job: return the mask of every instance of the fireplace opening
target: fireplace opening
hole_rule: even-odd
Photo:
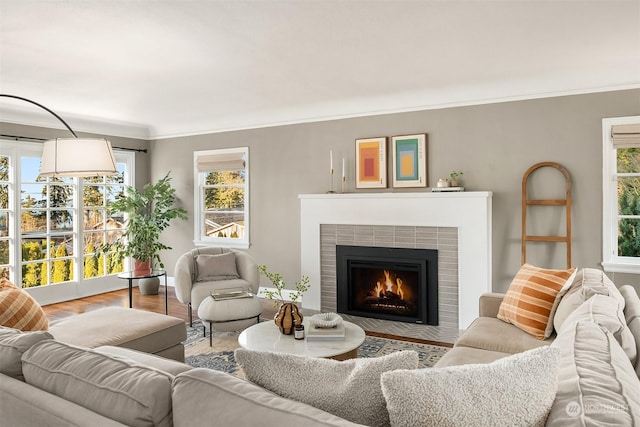
[[[344,314],[405,322],[438,325],[438,283],[437,250],[354,246],[337,245],[336,249],[337,311]]]

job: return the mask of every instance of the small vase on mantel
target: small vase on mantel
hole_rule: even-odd
[[[296,325],[301,325],[303,320],[303,315],[299,311],[298,306],[294,303],[283,303],[280,307],[275,316],[274,321],[282,334],[289,335],[293,334]]]

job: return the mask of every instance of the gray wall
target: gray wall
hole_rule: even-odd
[[[251,212],[251,247],[248,251],[256,260],[283,274],[287,282],[294,282],[300,275],[299,193],[325,193],[329,188],[328,165],[329,150],[333,149],[336,174],[340,174],[342,156],[347,159],[347,192],[354,192],[354,142],[355,138],[428,133],[428,177],[430,186],[454,169],[464,171],[463,184],[467,190],[493,191],[493,265],[494,291],[505,291],[520,265],[521,241],[521,187],[523,174],[533,164],[544,161],[558,162],[570,171],[573,183],[573,265],[580,267],[598,267],[601,261],[602,179],[602,139],[601,122],[603,118],[640,115],[640,90],[620,91],[365,117],[151,141],[151,176],[154,181],[171,169],[181,204],[193,214],[193,174],[192,159],[194,150],[250,146]],[[179,255],[193,247],[193,221],[174,222],[162,239],[175,249],[162,255],[170,272]],[[537,265],[558,268],[565,267],[563,244],[552,247],[538,245],[529,249],[527,261]],[[530,197],[555,198],[564,194],[564,181],[548,172],[542,172],[530,184]],[[530,213],[529,233],[563,234],[562,212]],[[640,283],[637,275],[611,275],[618,285]],[[334,187],[339,190],[339,180],[336,176]],[[428,191],[420,189],[396,191]]]

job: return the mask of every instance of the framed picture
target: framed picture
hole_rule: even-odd
[[[365,138],[356,140],[356,189],[383,188],[387,187],[386,155],[387,145],[387,137],[376,137],[374,138]]]
[[[416,134],[414,135],[393,136],[391,140],[392,164],[392,184],[394,188],[423,187],[427,187],[427,134]]]

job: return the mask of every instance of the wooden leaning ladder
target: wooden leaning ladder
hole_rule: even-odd
[[[566,254],[567,268],[571,268],[571,180],[568,170],[559,164],[554,162],[542,162],[532,166],[525,172],[522,182],[522,245],[521,260],[522,264],[526,264],[526,248],[527,242],[541,242],[566,243]],[[527,206],[565,206],[566,216],[566,236],[550,235],[541,236],[527,234]],[[544,167],[552,167],[558,170],[564,175],[565,181],[566,194],[565,199],[528,199],[527,194],[527,182],[530,175],[535,171]]]

